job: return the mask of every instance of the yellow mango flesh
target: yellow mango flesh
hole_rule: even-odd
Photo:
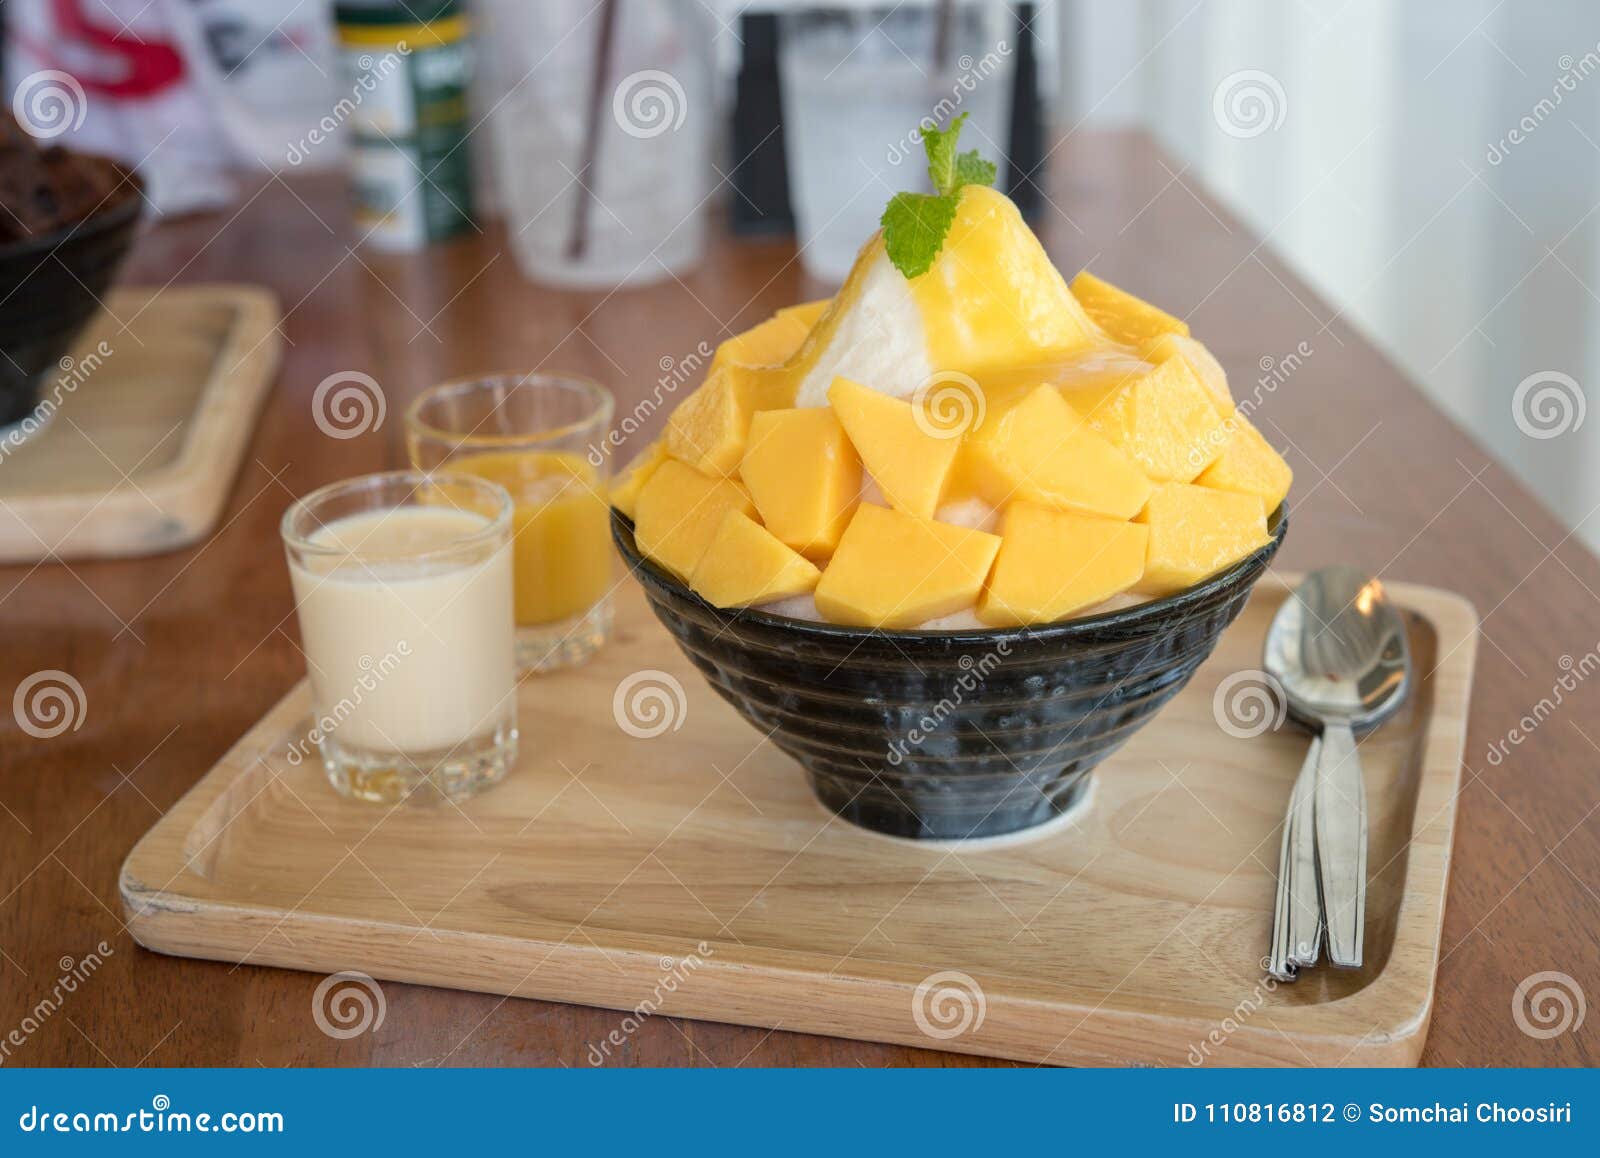
[[[816,607],[830,622],[867,628],[904,629],[974,605],[1002,541],[998,536],[923,519],[887,508],[866,504],[860,505],[815,590]]]
[[[1069,391],[1066,396],[1091,427],[1132,458],[1149,478],[1158,482],[1192,482],[1217,456],[1225,439],[1224,420],[1203,382],[1185,359],[1174,357],[1127,383],[1107,390]]]
[[[631,519],[635,516],[638,495],[644,484],[667,457],[665,446],[659,440],[652,443],[632,460],[621,477],[613,482],[609,490],[609,500],[611,505]]]
[[[735,511],[752,516],[757,512],[744,488],[732,480],[706,475],[675,459],[667,459],[654,472],[642,488],[636,504],[635,538],[639,551],[683,580],[689,577],[710,544],[727,512]]]
[[[764,410],[753,417],[740,473],[766,529],[781,542],[802,553],[825,558],[837,544],[856,504],[862,481],[861,461],[835,414],[826,408]]]
[[[790,318],[804,326],[807,333],[813,328],[832,303],[832,299],[821,299],[803,303],[792,306],[779,308],[777,316]]]
[[[1093,345],[1097,339],[1093,325],[1010,198],[990,187],[971,185],[963,188],[956,218],[932,267],[909,283],[923,321],[929,361],[934,370],[957,370],[976,376],[991,367],[1039,362]]]
[[[728,510],[691,574],[690,587],[713,606],[728,608],[755,605],[811,592],[822,574],[817,567],[774,537],[768,530],[738,510]]]
[[[1187,334],[1167,333],[1158,336],[1147,343],[1141,350],[1142,357],[1157,365],[1175,356],[1184,359],[1207,389],[1219,412],[1225,417],[1234,414],[1235,406],[1223,367],[1205,345]]]
[[[1131,519],[1145,504],[1153,487],[1134,461],[1089,426],[1052,385],[1042,385],[1029,392],[1020,402],[1001,410],[991,409],[986,419],[968,439],[964,474],[988,502],[998,507],[1018,498],[1121,520]]]
[[[710,373],[705,382],[672,411],[664,438],[667,453],[707,474],[735,475],[743,456],[751,418],[756,411],[789,405],[793,399],[781,370],[728,364]]]
[[[941,436],[936,425],[927,414],[920,417],[912,403],[891,398],[845,378],[836,378],[828,393],[830,403],[868,473],[894,509],[924,519],[933,517],[962,441],[957,437]]]
[[[1293,476],[1289,465],[1242,414],[1237,414],[1227,422],[1231,429],[1215,461],[1195,480],[1200,486],[1255,495],[1262,501],[1264,510],[1269,513],[1277,508],[1289,491]]]
[[[1101,602],[1134,586],[1143,576],[1149,533],[1145,525],[1055,510],[1024,502],[1014,502],[1007,510],[1002,528],[1002,544],[977,612],[991,626],[1006,627],[1054,621]]]
[[[1188,336],[1189,328],[1185,322],[1084,270],[1074,277],[1070,291],[1086,312],[1112,340],[1136,350],[1155,337],[1169,332]]]
[[[1150,528],[1144,575],[1135,590],[1152,595],[1166,595],[1182,590],[1218,572],[1265,544],[1269,539],[1261,499],[1255,495],[1218,490],[1189,484],[1169,483],[1157,488],[1137,520]]]
[[[713,372],[728,364],[751,367],[776,366],[786,362],[800,349],[812,325],[792,311],[779,311],[776,315],[750,329],[725,340],[717,348],[710,368]]]

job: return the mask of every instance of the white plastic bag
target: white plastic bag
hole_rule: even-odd
[[[239,166],[281,165],[288,145],[329,108],[333,83],[331,17],[326,0],[5,0],[6,72],[13,112],[28,132],[83,150],[113,156],[138,168],[146,183],[148,196],[162,214],[175,214],[220,205],[234,194],[228,171]]]

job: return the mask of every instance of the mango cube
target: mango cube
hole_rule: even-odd
[[[1055,510],[1018,500],[1007,508],[1002,529],[1002,544],[977,612],[990,626],[1005,627],[1051,622],[1101,602],[1134,586],[1143,576],[1150,528],[1144,525]]]
[[[667,457],[663,443],[658,440],[649,445],[632,460],[620,478],[613,482],[609,490],[609,499],[612,506],[631,519],[635,516],[638,495],[644,484]]]
[[[1168,333],[1157,336],[1142,348],[1142,356],[1155,365],[1174,357],[1181,357],[1189,364],[1211,395],[1219,412],[1225,417],[1232,415],[1236,409],[1224,368],[1206,346],[1186,334]]]
[[[927,416],[919,416],[913,403],[887,396],[843,377],[835,379],[828,393],[829,401],[869,475],[895,509],[919,518],[931,519],[939,503],[940,497],[961,443],[960,438],[940,430]]]
[[[709,603],[722,608],[750,606],[812,592],[822,574],[814,564],[786,546],[761,525],[737,510],[728,510],[694,569],[689,583],[693,590]]]
[[[756,509],[742,486],[730,480],[706,475],[673,458],[660,464],[641,489],[636,503],[635,540],[640,552],[681,579],[688,579],[715,535],[729,510],[753,516]]]
[[[824,557],[833,551],[848,522],[861,488],[861,462],[834,413],[826,408],[766,410],[753,415],[740,472],[768,532],[797,552]]]
[[[728,364],[711,371],[703,384],[673,410],[666,429],[665,446],[670,455],[708,474],[734,475],[737,471],[744,452],[750,419],[756,411],[789,405],[793,394],[779,370]]]
[[[1231,429],[1217,458],[1195,481],[1200,486],[1255,495],[1261,498],[1265,512],[1274,511],[1287,495],[1292,482],[1292,469],[1243,414],[1237,414],[1227,422]]]
[[[1132,458],[1149,478],[1158,482],[1191,482],[1214,461],[1226,439],[1225,419],[1217,410],[1211,394],[1185,358],[1173,357],[1124,385],[1101,391],[1093,390],[1074,392],[1068,396],[1089,425]]]
[[[973,605],[977,600],[1002,540],[998,536],[924,519],[884,507],[860,504],[814,592],[817,610],[832,623],[871,628],[904,629]]]
[[[1084,270],[1069,283],[1072,293],[1092,320],[1115,341],[1136,350],[1141,349],[1147,341],[1166,333],[1189,334],[1189,328],[1185,322]]]
[[[1213,489],[1189,484],[1169,483],[1157,488],[1137,520],[1150,528],[1144,575],[1135,590],[1157,596],[1178,592],[1218,572],[1266,544],[1269,538],[1261,499],[1254,495]]]
[[[1143,508],[1153,487],[1132,459],[1097,432],[1063,399],[1056,387],[1042,384],[1007,409],[992,409],[983,423],[968,437],[964,474],[988,502],[1001,507],[1016,498],[1121,520],[1130,519]]]
[[[725,340],[718,345],[711,364],[712,373],[729,364],[750,367],[776,366],[788,361],[803,343],[812,325],[790,310],[782,311],[756,326]]]

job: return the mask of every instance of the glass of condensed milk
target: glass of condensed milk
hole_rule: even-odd
[[[500,780],[515,763],[517,750],[515,632],[510,536],[513,505],[507,490],[491,481],[459,474],[401,471],[364,476],[326,486],[292,504],[281,524],[312,693],[312,734],[334,788],[346,796],[384,803],[429,796],[460,800]]]

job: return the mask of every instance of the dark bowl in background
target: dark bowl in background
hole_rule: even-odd
[[[820,802],[840,816],[870,830],[905,838],[961,839],[1017,832],[1047,822],[1067,810],[1087,791],[1090,773],[1182,688],[1239,612],[1284,538],[1289,518],[1286,504],[1269,518],[1270,542],[1221,573],[1183,592],[1123,610],[1038,627],[963,631],[883,631],[850,628],[712,606],[638,552],[630,520],[613,511],[613,537],[656,615],[707,680],[741,715],[802,765]]]
[[[101,157],[101,162],[117,170],[117,191],[98,212],[84,220],[48,234],[0,245],[0,354],[0,430],[24,419],[37,407],[43,385],[60,370],[60,362],[100,304],[132,242],[143,202],[140,179],[121,164]]]

